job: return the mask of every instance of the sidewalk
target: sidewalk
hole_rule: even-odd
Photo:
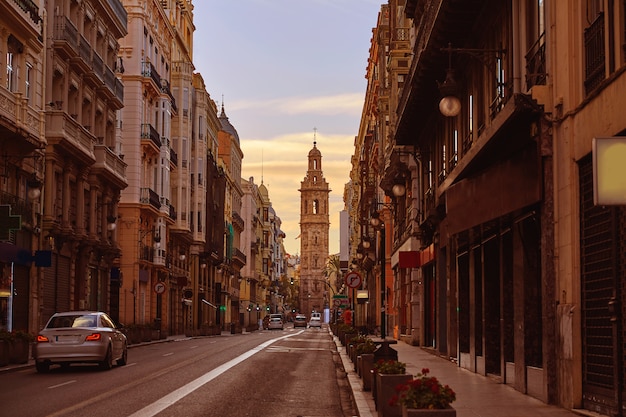
[[[582,415],[554,406],[548,405],[534,398],[519,392],[510,386],[499,383],[487,377],[469,371],[459,367],[454,363],[417,347],[399,341],[390,346],[398,352],[398,360],[406,363],[407,373],[413,375],[428,367],[431,376],[436,376],[442,384],[447,384],[455,391],[457,400],[452,404],[457,412],[457,417],[578,417]],[[340,344],[338,338],[333,336],[354,394],[354,398],[361,417],[371,417],[377,415],[371,393],[362,390],[362,382],[354,370],[354,366],[346,353],[345,347]],[[590,417],[593,413],[584,413]]]

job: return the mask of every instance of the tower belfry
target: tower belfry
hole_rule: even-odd
[[[300,222],[301,242],[300,289],[300,306],[303,313],[309,314],[314,311],[322,312],[329,302],[329,295],[325,282],[324,269],[326,261],[329,255],[329,194],[331,190],[323,175],[322,166],[322,155],[317,147],[316,134],[317,129],[315,129],[313,147],[308,154],[308,168],[299,190],[301,194],[301,207]]]

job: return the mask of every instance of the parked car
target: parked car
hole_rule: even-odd
[[[282,318],[278,317],[270,317],[269,324],[268,328],[271,330],[272,329],[279,329],[283,330],[284,328],[284,324]]]
[[[295,316],[294,321],[294,328],[297,327],[306,327],[307,325],[306,315],[299,314]]]
[[[112,368],[114,360],[120,367],[127,363],[127,338],[106,313],[90,311],[72,311],[70,312],[56,313],[50,318],[46,325],[38,334],[33,348],[36,370],[41,373],[46,373],[51,365],[56,364],[63,366],[68,366],[73,363],[97,363],[104,371]]]
[[[318,316],[312,316],[308,323],[308,327],[310,328],[315,327],[321,328],[322,326],[321,318]]]

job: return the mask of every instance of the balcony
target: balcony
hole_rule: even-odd
[[[534,85],[545,85],[546,83],[547,74],[545,50],[545,34],[544,32],[526,54],[526,86],[529,91]]]
[[[12,2],[24,13],[29,16],[31,25],[33,26],[33,29],[36,33],[40,33],[41,29],[41,23],[42,19],[39,15],[39,9],[37,5],[31,0],[13,0]]]
[[[168,81],[163,79],[162,81],[161,79],[161,91],[166,94],[167,94],[170,99],[171,104],[171,108],[176,114],[177,110],[176,101],[171,92],[170,85]]]
[[[78,52],[78,30],[71,20],[65,16],[55,16],[54,21],[54,31],[53,29],[54,46],[58,52],[64,52],[65,57],[70,58],[77,56]]]
[[[176,152],[172,149],[170,147],[170,160],[173,166],[178,166],[178,156]]]
[[[142,142],[146,141],[151,143],[154,148],[155,152],[159,152],[161,145],[161,141],[160,136],[157,130],[150,124],[141,124],[141,136]]]
[[[245,226],[245,222],[243,218],[236,212],[233,212],[232,215],[233,226],[238,230],[243,231]]]
[[[169,216],[173,221],[177,220],[177,213],[175,207],[172,205],[170,205],[169,208]]]
[[[55,145],[68,153],[73,158],[87,165],[91,165],[95,162],[94,147],[95,137],[85,129],[67,113],[56,111],[56,112],[46,112],[46,137],[49,145]]]
[[[142,244],[140,244],[140,248],[139,259],[144,261],[153,262],[154,258],[154,251],[153,247],[148,245]]]
[[[94,148],[94,153],[96,161],[91,170],[92,173],[97,173],[100,178],[104,178],[115,185],[117,188],[122,189],[127,186],[127,182],[125,172],[127,165],[119,156],[108,147],[103,145],[96,145]]]
[[[232,257],[233,264],[239,267],[240,268],[244,266],[245,266],[247,258],[245,254],[240,250],[237,248],[233,248]]]
[[[140,193],[140,204],[148,204],[153,207],[157,210],[160,210],[161,206],[159,194],[149,188],[141,188]]]
[[[151,62],[147,62],[143,61],[142,64],[142,76],[150,79],[153,81],[155,89],[160,92],[162,87],[162,83],[161,78],[159,74],[154,66]]]
[[[21,95],[12,92],[3,87],[0,87],[0,101],[3,103],[0,106],[0,124],[5,125],[5,121],[8,121],[8,129],[20,132],[22,137],[35,147],[40,148],[45,134],[43,128],[43,124],[40,119],[40,114],[33,108],[28,105],[28,100],[21,97]]]
[[[116,108],[123,108],[124,90],[123,85],[120,80],[116,77],[114,72],[109,66],[105,66],[104,71],[104,90],[109,99],[112,99],[115,104]]]
[[[11,215],[20,215],[22,224],[26,223],[29,224],[33,224],[33,208],[31,203],[17,196],[0,190],[0,205],[9,205],[11,208]]]

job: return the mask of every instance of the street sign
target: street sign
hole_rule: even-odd
[[[337,294],[333,295],[333,304],[334,308],[345,308],[349,307],[350,303],[350,302],[347,295],[343,294]]]
[[[157,282],[154,286],[154,291],[158,294],[162,294],[165,292],[166,288],[165,284],[162,282]]]
[[[357,288],[361,286],[362,282],[362,278],[359,273],[355,271],[350,271],[352,272],[347,273],[345,277],[345,282],[348,287],[353,288]]]

